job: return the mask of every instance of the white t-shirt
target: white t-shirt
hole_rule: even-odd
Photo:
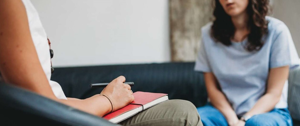
[[[25,6],[28,18],[29,25],[32,38],[33,41],[42,67],[46,75],[50,85],[56,97],[60,99],[66,99],[66,97],[60,85],[56,82],[50,80],[51,74],[51,64],[49,48],[47,37],[46,33],[43,27],[38,14],[36,10],[32,4],[30,0],[22,0]]]

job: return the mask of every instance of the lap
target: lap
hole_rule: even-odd
[[[146,126],[202,126],[202,124],[200,118],[194,105],[190,102],[183,100],[170,100],[159,104],[144,111],[138,114],[133,117],[122,122],[121,123],[122,125],[127,126],[137,126],[141,125]]]
[[[215,108],[210,104],[208,104],[202,107],[197,108],[197,110],[200,116],[201,116],[201,120],[204,125],[207,126],[227,126],[228,124],[225,117],[223,115],[220,111]]]
[[[287,109],[275,109],[267,113],[255,115],[250,118],[246,123],[246,126],[258,126],[262,125],[267,126],[292,126],[292,122],[291,118]]]
[[[267,126],[292,126],[292,120],[287,109],[275,109],[267,113],[255,115],[253,116],[247,121],[245,126],[262,126],[260,125]],[[197,108],[198,112],[201,117],[201,119],[202,123],[206,126],[214,126],[221,125],[223,126],[228,125],[228,124],[225,117],[224,117],[220,111],[215,108],[210,104],[206,105],[207,106]]]

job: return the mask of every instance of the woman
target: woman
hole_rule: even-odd
[[[216,20],[202,28],[202,44],[196,61],[195,70],[204,72],[206,86],[209,98],[209,102],[206,106],[198,108],[198,113],[201,115],[203,124],[208,126],[219,125],[242,126],[246,125],[249,126],[253,125],[268,126],[278,125],[283,126],[292,126],[292,122],[287,107],[287,81],[289,70],[299,65],[299,59],[289,31],[284,23],[274,18],[266,16],[268,12],[268,0],[215,0],[214,16]]]
[[[123,107],[134,100],[130,86],[122,82],[125,82],[125,77],[121,76],[112,81],[101,93],[86,99],[67,98],[64,94],[59,84],[50,80],[51,72],[51,65],[49,47],[46,34],[41,23],[38,15],[35,9],[29,0],[0,0],[0,70],[2,79],[6,82],[30,90],[53,100],[101,117],[108,113]],[[194,106],[190,102],[179,100],[171,100],[162,103],[140,113],[125,121],[121,122],[122,125],[175,125],[179,126],[188,125],[194,125],[201,126],[202,124]]]

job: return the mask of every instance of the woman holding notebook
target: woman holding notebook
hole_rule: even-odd
[[[287,108],[287,89],[288,83],[287,81],[289,70],[299,66],[299,59],[290,34],[289,30],[285,24],[277,19],[266,16],[268,12],[268,0],[215,0],[214,16],[215,20],[202,28],[202,41],[200,50],[196,61],[195,70],[204,72],[205,81],[209,98],[209,103],[205,106],[197,109],[202,118],[203,124],[209,126],[213,125],[248,126],[273,126],[277,125],[284,126],[292,126],[292,121]]]
[[[125,80],[125,77],[121,76],[112,81],[101,93],[86,99],[67,98],[64,93],[59,84],[50,80],[51,72],[51,65],[48,41],[47,40],[47,36],[41,23],[37,12],[29,0],[0,0],[0,66],[1,78],[6,82],[30,90],[53,100],[101,117],[106,114],[114,111],[125,106],[134,100],[130,85],[124,84]],[[202,124],[194,106],[189,102],[181,100],[169,100],[144,111],[125,121],[121,122],[122,125],[161,125],[184,126],[188,125],[197,126],[201,126]]]

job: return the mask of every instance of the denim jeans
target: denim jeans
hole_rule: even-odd
[[[247,121],[245,126],[292,126],[292,120],[290,115],[288,109],[273,109],[273,110],[267,113],[255,115],[253,116],[248,120]],[[197,108],[197,110],[201,117],[201,120],[204,126],[228,126],[228,124],[225,118],[220,111],[215,108],[209,103],[208,104],[202,107]]]

